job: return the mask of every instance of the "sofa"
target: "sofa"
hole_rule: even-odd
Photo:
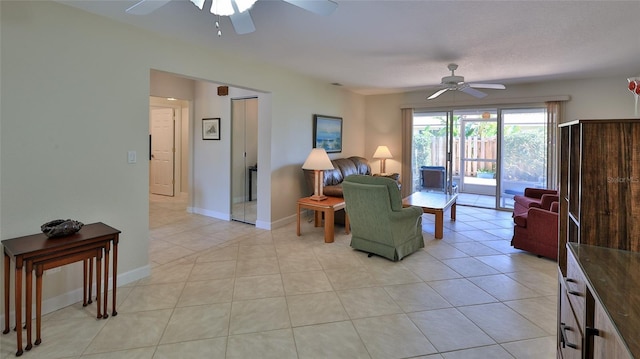
[[[335,197],[343,197],[342,183],[345,177],[355,174],[360,175],[371,175],[371,168],[366,158],[355,156],[345,158],[335,159],[331,161],[334,167],[333,170],[324,170],[323,191],[324,195]],[[314,182],[314,171],[303,169],[304,172],[308,190],[309,190],[309,195],[313,194]]]
[[[558,191],[554,190],[538,188],[524,188],[524,195],[518,195],[514,196],[514,210],[513,214],[514,218],[519,215],[525,214],[532,207],[549,209],[552,202],[559,201]]]
[[[399,260],[425,246],[422,234],[422,208],[414,206],[403,207],[401,195],[396,181],[388,177],[380,176],[350,175],[343,182],[346,210],[349,215],[352,236],[351,241],[351,247],[358,250],[381,256],[393,261]]]
[[[514,248],[524,250],[539,256],[557,260],[558,250],[558,225],[559,223],[558,210],[559,201],[552,201],[547,208],[546,203],[542,203],[542,208],[534,207],[529,207],[527,211],[514,216],[514,233],[511,244]]]

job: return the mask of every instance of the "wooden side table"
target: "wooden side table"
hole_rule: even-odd
[[[101,273],[103,253],[108,256],[108,243],[104,244],[98,243],[97,244],[75,252],[71,252],[64,256],[60,257],[53,255],[27,262],[26,268],[27,272],[27,290],[30,291],[32,283],[31,273],[34,268],[36,272],[36,336],[35,345],[41,344],[42,300],[42,278],[44,271],[50,269],[72,263],[91,260],[96,257],[96,289],[97,319],[108,318],[105,305],[105,313],[101,315]],[[26,301],[26,313],[27,343],[26,350],[32,349],[32,326],[31,314],[32,298],[28,291]],[[108,289],[108,278],[105,276],[105,293]],[[105,261],[105,272],[108,268],[108,261]],[[88,288],[84,288],[84,294]],[[86,279],[84,281],[86,285]]]
[[[32,271],[36,269],[36,315],[39,316],[41,301],[41,288],[42,274],[44,270],[64,265],[78,261],[98,259],[97,276],[98,296],[103,295],[102,303],[98,303],[98,317],[107,318],[107,298],[109,271],[109,250],[113,246],[113,270],[112,279],[113,287],[112,296],[113,316],[117,315],[116,306],[117,271],[117,251],[120,231],[102,223],[87,224],[78,232],[70,236],[50,239],[42,233],[10,239],[1,241],[4,248],[4,273],[5,325],[4,334],[9,333],[9,317],[10,263],[13,258],[15,262],[15,309],[17,340],[17,349],[16,356],[22,355],[22,280],[23,268],[26,268],[26,283],[27,287],[26,300],[28,317],[26,317],[28,342],[27,350],[31,349],[31,299]],[[100,294],[100,260],[104,253],[104,291]],[[101,314],[99,304],[103,304],[103,314]],[[36,318],[38,327],[41,318]],[[37,342],[40,343],[40,336],[38,332]]]
[[[345,208],[345,203],[344,198],[336,197],[328,197],[324,200],[319,201],[313,200],[309,197],[298,199],[297,206],[297,236],[301,235],[300,227],[301,215],[301,209],[304,208],[310,209],[315,211],[315,227],[321,226],[322,220],[322,215],[324,212],[324,235],[325,243],[330,243],[334,242],[334,217],[335,211],[340,210]],[[345,233],[350,234],[349,216],[345,214]]]

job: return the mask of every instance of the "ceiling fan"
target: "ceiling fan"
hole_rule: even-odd
[[[245,34],[253,32],[256,30],[252,19],[248,9],[258,0],[212,0],[211,13],[220,16],[229,16],[230,19],[237,34]],[[330,14],[338,7],[337,3],[331,0],[281,0],[316,14],[326,16]],[[137,15],[146,15],[163,6],[171,0],[141,0],[126,10],[126,13]],[[189,0],[201,10],[203,9],[206,0]],[[217,22],[215,26],[220,26]]]
[[[460,91],[475,97],[478,98],[483,98],[487,96],[487,94],[481,91],[477,90],[477,88],[488,89],[505,89],[504,84],[494,84],[472,83],[464,82],[464,76],[455,76],[454,71],[458,68],[457,64],[452,63],[448,65],[448,69],[451,71],[451,75],[443,77],[440,85],[438,86],[441,88],[426,99],[434,99],[447,91]]]

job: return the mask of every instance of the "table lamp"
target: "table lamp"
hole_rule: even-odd
[[[380,173],[385,173],[385,162],[387,158],[393,158],[387,146],[378,146],[373,156],[374,159],[380,159]]]
[[[317,201],[325,200],[327,197],[323,195],[323,170],[335,169],[326,152],[323,148],[313,148],[302,167],[303,169],[314,170],[314,194],[309,198]]]

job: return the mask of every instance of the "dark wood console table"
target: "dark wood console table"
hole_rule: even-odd
[[[40,344],[41,303],[42,299],[42,275],[45,270],[80,261],[85,261],[84,270],[85,279],[83,285],[86,294],[87,279],[86,279],[87,261],[97,260],[96,274],[97,302],[97,318],[107,318],[108,281],[109,277],[109,251],[113,245],[112,300],[112,315],[117,316],[116,305],[118,243],[120,231],[103,223],[94,223],[86,225],[78,232],[70,236],[57,238],[49,238],[42,233],[10,239],[2,241],[4,249],[4,283],[5,325],[4,334],[10,333],[10,327],[9,318],[10,264],[12,257],[15,262],[15,313],[17,337],[17,349],[16,356],[22,355],[22,269],[26,268],[26,315],[27,343],[26,350],[31,350],[32,271],[36,269],[36,316],[37,338],[35,344]],[[101,294],[101,269],[104,254],[104,288]],[[103,314],[101,314],[101,304],[103,304]]]

